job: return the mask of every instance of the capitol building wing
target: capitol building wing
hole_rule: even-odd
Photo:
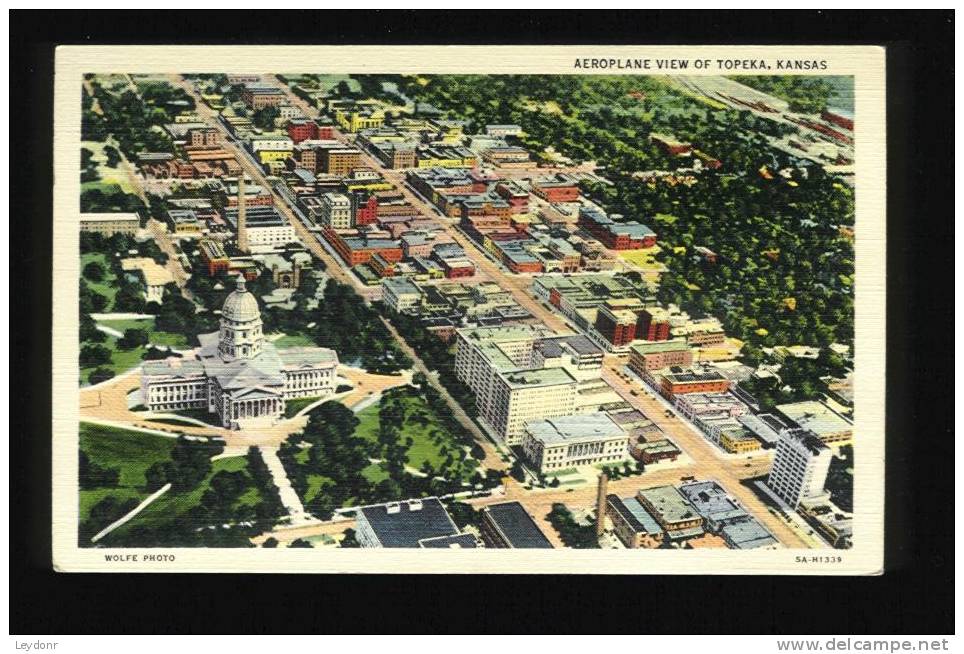
[[[336,351],[324,348],[301,348],[279,349],[265,340],[260,311],[255,297],[246,290],[244,278],[239,276],[236,289],[224,301],[219,332],[198,335],[200,347],[194,356],[144,363],[141,384],[142,403],[151,411],[168,411],[202,408],[219,416],[224,427],[236,429],[273,423],[284,414],[286,399],[334,395],[338,362]]]

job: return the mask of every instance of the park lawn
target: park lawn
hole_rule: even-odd
[[[80,491],[80,520],[86,520],[91,507],[108,495],[112,495],[123,501],[131,497],[141,501],[150,495],[144,488],[146,481],[144,473],[154,462],[168,460],[175,439],[111,427],[81,422],[79,434],[79,445],[92,462],[102,466],[119,469],[120,473],[117,488],[100,488]]]
[[[439,451],[444,444],[451,453],[462,449],[462,445],[447,435],[447,431],[422,398],[414,394],[410,394],[403,397],[403,405],[406,418],[419,410],[428,416],[428,421],[426,425],[405,420],[400,421],[401,440],[411,437],[413,442],[407,451],[409,467],[420,469],[425,462],[430,463],[437,470],[446,458]],[[377,442],[379,429],[379,403],[357,413],[360,423],[356,429],[355,435],[370,442]],[[441,444],[437,445],[431,439],[431,431],[439,431],[444,435]]]
[[[321,397],[315,396],[316,397],[298,398],[286,401],[285,408],[285,418],[292,418],[299,412],[311,404],[319,400]]]
[[[188,341],[185,335],[168,332],[154,330],[154,318],[146,318],[145,319],[101,320],[97,324],[114,329],[122,333],[128,329],[143,329],[149,332],[149,339],[152,344],[159,345],[177,347],[188,346]]]
[[[134,195],[134,189],[123,167],[124,163],[118,163],[117,167],[112,168],[107,165],[107,158],[103,150],[108,143],[96,141],[82,141],[81,147],[92,151],[92,159],[97,165],[96,170],[101,179],[97,182],[83,183],[83,189],[91,188],[106,187],[114,185],[120,187],[123,192]],[[125,156],[118,150],[123,161]],[[111,144],[116,148],[117,144]]]
[[[156,461],[168,459],[175,443],[175,439],[158,435],[81,422],[79,434],[80,449],[84,451],[93,463],[109,467],[116,467],[120,469],[119,486],[140,487],[147,483],[143,473]]]
[[[100,263],[103,266],[105,273],[104,279],[98,283],[82,277],[85,281],[92,291],[104,296],[109,299],[104,312],[112,310],[114,298],[116,294],[116,279],[106,255],[98,252],[81,254],[81,272],[87,264],[95,261]]]
[[[271,342],[278,348],[281,349],[297,347],[315,347],[316,345],[314,341],[305,335],[299,334],[286,334]]]
[[[325,487],[333,483],[331,479],[325,476],[311,473],[307,477],[308,485],[303,497],[303,501],[307,503],[313,500],[323,489]]]
[[[186,513],[199,504],[203,495],[209,488],[212,477],[220,471],[232,472],[246,469],[247,462],[245,456],[235,456],[216,460],[212,462],[212,470],[204,480],[194,489],[185,493],[174,493],[170,490],[161,496],[130,521],[117,529],[115,533],[120,533],[140,525],[161,524],[173,520]],[[252,486],[237,500],[236,505],[256,503],[261,499],[256,488]],[[252,497],[256,497],[255,502],[250,501]]]
[[[649,268],[658,267],[659,265],[655,260],[655,256],[662,250],[657,244],[652,247],[645,249],[620,251],[619,255],[621,258],[642,268]]]
[[[373,463],[362,470],[362,475],[372,483],[377,483],[389,478],[389,475],[381,463]]]
[[[209,413],[207,409],[201,408],[195,408],[191,409],[185,409],[172,412],[176,414],[192,418],[200,421],[212,426],[219,427],[223,427],[217,414],[213,413]]]
[[[104,366],[113,371],[116,376],[125,372],[142,364],[145,348],[140,346],[127,350],[117,347],[117,338],[108,335],[103,345],[111,351],[111,361]],[[81,377],[83,382],[88,382],[88,377],[91,372],[100,366],[94,366],[81,368]]]

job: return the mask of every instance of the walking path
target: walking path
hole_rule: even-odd
[[[165,485],[142,502],[130,512],[118,520],[112,523],[92,537],[91,542],[95,543],[116,529],[132,519],[157,499],[171,488],[171,483]]]
[[[270,447],[258,446],[258,451],[265,463],[279,492],[280,499],[289,514],[292,525],[310,523],[316,521],[305,510],[298,495],[292,487],[282,463],[278,457],[276,449]]]

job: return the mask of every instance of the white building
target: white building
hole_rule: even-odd
[[[125,212],[123,213],[82,213],[80,219],[80,228],[82,232],[89,232],[102,234],[109,236],[118,233],[135,235],[140,227],[140,216],[135,212]]]
[[[218,414],[225,428],[238,428],[271,424],[284,414],[286,400],[305,397],[323,397],[333,394],[336,386],[337,353],[327,348],[302,348],[278,349],[264,339],[260,311],[256,299],[245,287],[244,277],[238,276],[237,289],[227,297],[223,306],[219,332],[199,335],[200,347],[193,358],[174,358],[164,361],[150,361],[143,364],[141,383],[142,402],[152,411],[166,411],[199,408]]]
[[[577,467],[600,464],[612,465],[621,463],[629,459],[628,446],[628,434],[605,413],[599,412],[583,415],[566,416],[534,421],[525,425],[522,447],[528,461],[542,473],[554,472]]]
[[[124,271],[140,273],[145,287],[144,297],[147,302],[162,303],[164,289],[166,285],[174,282],[173,276],[168,270],[149,257],[137,257],[122,259],[121,264]]]
[[[257,254],[273,252],[281,249],[288,244],[299,242],[294,226],[281,216],[276,208],[272,206],[245,207],[245,224],[244,228],[247,251]],[[225,217],[229,224],[237,231],[238,227],[238,209],[233,208],[225,210]]]
[[[345,195],[340,193],[326,193],[321,196],[321,221],[323,225],[329,226],[335,229],[350,229],[353,223],[352,219],[351,202],[349,198]]]
[[[790,429],[783,432],[777,445],[772,469],[767,482],[769,487],[792,507],[796,508],[801,502],[826,495],[824,488],[832,456],[830,448],[818,437],[810,431],[802,429]]]
[[[422,299],[422,291],[411,281],[402,277],[390,277],[382,280],[382,297],[384,304],[397,313],[403,313],[419,306]]]
[[[261,151],[292,151],[294,147],[294,143],[290,138],[284,137],[276,138],[253,138],[250,143],[252,152],[257,153]]]
[[[595,397],[606,398],[594,391],[600,381],[602,351],[582,335],[556,336],[544,326],[470,327],[458,330],[455,363],[456,375],[475,392],[477,409],[482,420],[509,445],[520,445],[526,421],[569,415],[579,412],[582,390],[592,389]]]

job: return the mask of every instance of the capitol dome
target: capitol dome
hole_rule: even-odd
[[[246,290],[244,277],[239,274],[236,290],[229,294],[224,303],[222,310],[222,317],[227,320],[239,323],[250,322],[255,321],[260,319],[260,310],[257,301],[253,295]]]

